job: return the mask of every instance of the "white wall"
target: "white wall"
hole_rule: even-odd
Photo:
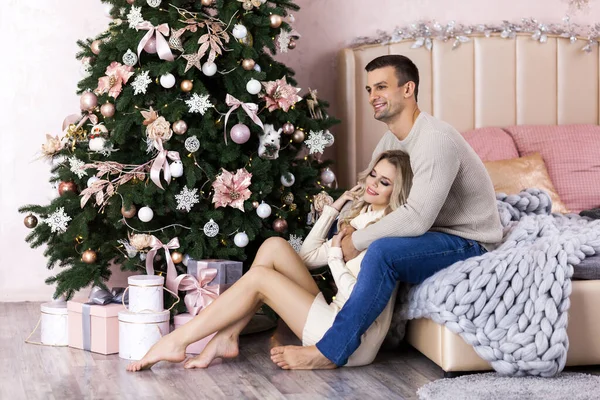
[[[24,240],[29,231],[23,224],[23,216],[16,211],[19,206],[30,203],[47,204],[49,165],[35,159],[46,133],[60,134],[63,117],[78,111],[78,98],[75,94],[81,64],[74,58],[77,51],[76,40],[94,36],[106,28],[108,20],[104,15],[104,5],[98,0],[3,0],[0,10],[3,61],[0,66],[0,197],[0,301],[44,300],[50,298],[54,288],[46,286],[43,280],[51,274],[45,269],[43,249],[32,250]],[[304,91],[309,87],[318,89],[321,97],[332,101],[332,114],[336,115],[335,92],[335,59],[337,51],[357,36],[374,35],[377,29],[390,30],[397,26],[423,19],[452,20],[468,23],[498,22],[504,19],[516,21],[523,17],[535,17],[545,21],[559,22],[568,9],[567,0],[416,0],[410,1],[388,0],[296,0],[302,8],[297,14],[295,27],[303,36],[295,50],[279,58],[296,70],[299,85]],[[600,1],[592,1],[592,7],[587,15],[576,15],[575,22],[592,23],[592,16],[600,10]]]

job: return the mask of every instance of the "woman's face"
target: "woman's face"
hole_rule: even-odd
[[[391,196],[396,178],[397,171],[395,166],[390,163],[386,158],[378,162],[366,178],[365,187],[364,200],[372,205],[375,210],[383,209],[389,205]]]

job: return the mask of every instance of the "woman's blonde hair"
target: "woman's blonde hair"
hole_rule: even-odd
[[[350,209],[340,220],[340,226],[344,224],[349,224],[351,220],[360,214],[362,210],[367,204],[364,199],[364,195],[366,188],[366,180],[369,175],[377,164],[382,160],[386,160],[396,168],[396,176],[393,185],[393,189],[390,198],[390,202],[384,213],[386,215],[395,210],[406,203],[412,185],[413,175],[408,154],[399,150],[390,150],[382,153],[376,158],[371,163],[367,169],[358,174],[358,183],[361,187],[354,193],[355,199]]]

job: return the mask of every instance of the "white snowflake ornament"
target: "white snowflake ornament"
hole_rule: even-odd
[[[310,154],[317,153],[323,153],[326,146],[328,145],[329,141],[325,136],[323,131],[319,131],[315,132],[310,130],[308,140],[305,140],[304,142],[310,150],[309,152]]]
[[[203,116],[207,110],[214,106],[209,100],[209,95],[199,95],[196,93],[194,93],[191,99],[185,101],[189,108],[189,113],[199,113]]]
[[[123,55],[122,60],[125,65],[129,66],[133,66],[137,63],[138,59],[137,55],[130,49],[128,49],[126,53]]]
[[[127,16],[127,20],[131,29],[136,29],[137,25],[143,22],[144,20],[141,13],[141,7],[132,6],[130,11]]]
[[[289,31],[282,30],[280,34],[278,36],[276,41],[276,45],[279,52],[283,53],[287,53],[289,49],[289,45],[292,38]]]
[[[219,232],[219,226],[213,219],[209,219],[211,220],[205,224],[203,230],[206,236],[211,238],[216,236]]]
[[[177,210],[185,210],[189,213],[191,209],[195,204],[199,203],[199,197],[197,194],[197,187],[190,190],[185,185],[183,189],[179,194],[175,195],[177,202]]]
[[[303,244],[303,242],[302,238],[293,234],[291,234],[289,239],[288,242],[293,248],[298,254]]]
[[[72,158],[69,158],[70,167],[70,171],[77,175],[80,179],[84,176],[88,175],[87,174],[84,167],[85,163],[75,157],[70,157]]]
[[[137,95],[141,93],[145,95],[148,87],[148,85],[153,81],[148,77],[149,71],[145,71],[137,75],[131,85],[134,89],[134,95]]]
[[[68,223],[72,218],[64,212],[64,207],[60,207],[53,213],[49,215],[47,219],[43,221],[48,224],[51,228],[52,233],[58,232],[62,233],[66,231]]]
[[[187,151],[191,153],[198,151],[200,147],[200,143],[197,137],[195,136],[189,136],[185,141],[184,145]]]

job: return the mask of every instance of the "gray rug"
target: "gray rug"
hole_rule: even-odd
[[[504,377],[494,373],[486,373],[463,376],[451,379],[441,379],[425,385],[418,390],[417,394],[421,400],[535,400],[556,400],[560,399],[577,400],[585,400],[600,399],[600,376],[581,373],[562,373],[553,378],[527,377]]]

